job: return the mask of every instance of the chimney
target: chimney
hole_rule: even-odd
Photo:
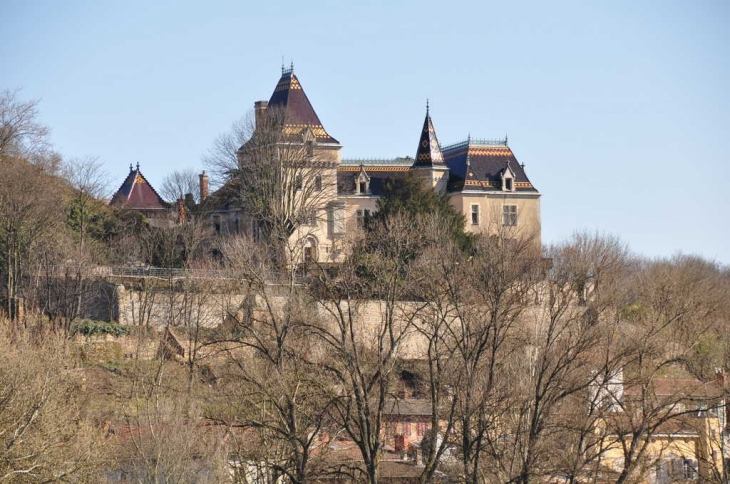
[[[200,203],[204,202],[208,198],[209,192],[209,185],[208,176],[204,171],[199,175],[200,183]]]
[[[254,107],[255,105],[255,119],[256,127],[263,125],[263,118],[266,112],[268,105],[268,101],[256,101]]]

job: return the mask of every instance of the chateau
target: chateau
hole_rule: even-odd
[[[305,150],[316,169],[310,179],[297,180],[300,189],[307,187],[319,191],[317,205],[312,207],[292,236],[292,242],[302,248],[294,257],[300,261],[337,262],[345,253],[349,242],[361,232],[365,219],[375,211],[386,180],[397,178],[410,171],[439,193],[446,195],[454,207],[466,217],[466,231],[508,234],[508,238],[529,237],[539,248],[541,231],[540,208],[540,194],[527,177],[524,165],[519,163],[509,146],[507,138],[494,140],[472,138],[442,147],[427,105],[423,125],[417,135],[414,127],[413,143],[417,145],[414,155],[389,159],[342,159],[342,144],[325,129],[292,68],[284,69],[269,100],[256,102],[254,106],[257,126],[273,110],[282,113],[287,144]],[[208,196],[208,179],[204,172],[200,177],[202,201],[206,199],[216,231],[223,233],[255,232],[255,222],[241,212],[221,190]],[[131,208],[153,212],[163,205],[139,171],[130,168],[130,174],[111,203],[123,202]],[[151,202],[148,211],[144,201]]]

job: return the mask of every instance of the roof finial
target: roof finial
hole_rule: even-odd
[[[281,72],[283,75],[285,70],[284,56],[285,55],[282,55]]]
[[[139,171],[139,161],[138,163],[137,161],[136,166],[137,171]]]
[[[427,115],[428,113],[429,115],[429,111],[430,107],[429,104],[429,100],[427,97],[426,102]]]
[[[471,136],[469,131],[467,139],[467,144],[470,144],[471,140]]]
[[[293,59],[290,64],[290,70],[293,75],[294,67]]]
[[[508,146],[508,137],[506,132],[505,137],[505,146]]]
[[[131,162],[129,165],[130,172],[133,171],[133,166]]]

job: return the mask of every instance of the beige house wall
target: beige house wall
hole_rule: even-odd
[[[541,237],[540,195],[535,193],[501,192],[491,193],[477,192],[473,193],[463,192],[450,195],[450,201],[455,208],[466,216],[466,232],[477,232],[493,234],[502,233],[507,229],[510,238],[521,238],[534,237],[539,246]],[[517,226],[503,226],[503,209],[505,205],[517,205]],[[472,205],[477,205],[479,209],[479,224],[472,224]]]
[[[637,482],[650,483],[677,482],[678,476],[665,476],[665,480],[659,479],[656,473],[657,464],[662,464],[666,470],[670,462],[675,459],[687,459],[696,461],[698,474],[701,482],[713,482],[716,477],[723,474],[723,446],[721,440],[722,430],[720,419],[711,417],[696,419],[696,434],[685,434],[681,433],[673,434],[659,433],[652,436],[645,455],[645,465],[639,466],[638,473],[634,476]],[[605,465],[619,472],[624,466],[624,455],[621,443],[617,440],[613,440],[609,436],[602,459]]]

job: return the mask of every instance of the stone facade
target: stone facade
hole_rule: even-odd
[[[470,137],[465,141],[441,148],[428,107],[414,158],[404,157],[381,160],[342,160],[340,143],[325,130],[292,69],[284,71],[269,101],[259,101],[255,103],[257,124],[263,122],[268,110],[279,109],[285,113],[286,150],[296,146],[310,153],[313,176],[300,180],[303,185],[316,183],[323,192],[318,198],[319,202],[304,223],[300,223],[291,238],[289,258],[297,263],[312,260],[324,263],[342,261],[352,240],[360,235],[364,219],[375,211],[385,183],[389,178],[398,178],[408,171],[413,171],[437,192],[446,194],[455,208],[465,215],[467,231],[502,235],[508,238],[531,238],[539,250],[541,230],[540,209],[540,194],[527,177],[524,165],[518,162],[506,139],[494,140],[478,140]],[[253,231],[252,222],[233,206],[222,204],[215,209],[214,222],[217,230],[232,233]]]

